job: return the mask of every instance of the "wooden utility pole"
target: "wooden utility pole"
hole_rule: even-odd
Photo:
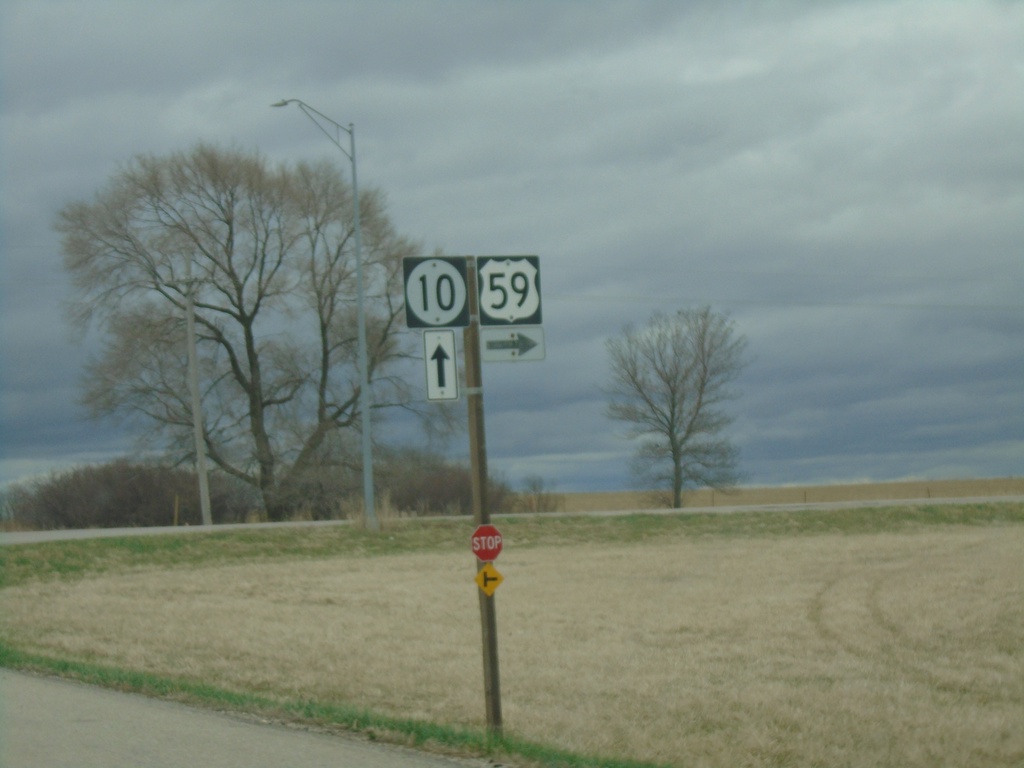
[[[467,287],[470,321],[463,331],[471,470],[473,513],[477,526],[490,523],[487,488],[487,470],[482,371],[480,351],[479,306],[475,257],[467,257]],[[500,737],[503,728],[502,721],[495,598],[478,589],[479,595],[482,628],[485,699],[488,731]]]

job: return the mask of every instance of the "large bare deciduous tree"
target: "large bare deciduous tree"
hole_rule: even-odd
[[[682,310],[672,315],[656,312],[644,327],[626,326],[621,335],[606,341],[610,367],[607,415],[630,424],[628,437],[640,440],[633,466],[635,473],[645,480],[671,487],[673,507],[680,508],[685,487],[711,487],[725,491],[737,482],[738,449],[721,433],[733,421],[722,405],[734,396],[728,387],[743,368],[746,342],[726,316],[705,308]]]
[[[356,462],[348,435],[360,428],[354,235],[351,188],[333,162],[274,166],[258,153],[203,145],[164,157],[137,156],[115,173],[91,201],[69,203],[57,214],[65,265],[77,289],[71,320],[83,330],[92,322],[103,332],[104,346],[85,372],[84,399],[94,414],[130,417],[183,458],[195,453],[190,444],[192,417],[187,385],[186,304],[189,290],[194,298],[207,455],[218,468],[259,488],[268,516],[276,520],[306,502],[329,466],[335,477],[344,461]],[[382,193],[372,190],[360,196],[369,362],[375,408],[406,400],[401,381],[388,376],[389,365],[402,355],[397,334],[402,307],[401,258],[418,253],[414,244],[397,233],[386,215]]]

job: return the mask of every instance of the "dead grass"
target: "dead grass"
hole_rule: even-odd
[[[798,486],[740,487],[726,495],[706,488],[685,494],[684,507],[710,507],[779,504],[822,503],[842,501],[865,501],[1014,496],[1024,495],[1024,477],[1009,478],[917,481]],[[562,502],[561,509],[567,512],[652,509],[670,506],[668,494],[649,491],[622,491],[622,492],[576,493],[559,495]]]
[[[1020,765],[1024,760],[1024,560],[1024,525],[996,525],[881,534],[829,534],[792,538],[687,536],[683,530],[639,544],[507,547],[497,565],[507,579],[497,594],[506,728],[510,734],[576,751],[691,766],[847,765],[855,766]],[[440,552],[319,560],[257,562],[209,567],[141,569],[65,582],[31,581],[2,591],[3,639],[21,649],[205,681],[224,688],[306,699],[352,702],[398,716],[478,727],[483,714],[479,624],[473,562],[467,553]]]

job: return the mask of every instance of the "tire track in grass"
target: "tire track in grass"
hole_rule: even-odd
[[[817,591],[808,606],[807,616],[820,638],[833,647],[891,675],[945,694],[987,702],[1020,703],[1023,695],[1021,651],[1014,651],[1014,640],[1024,632],[1024,609],[1019,598],[1020,580],[1014,595],[1012,580],[1002,571],[1014,558],[995,555],[1008,544],[995,533],[964,541],[916,542],[921,545],[897,560],[840,566],[840,570]]]

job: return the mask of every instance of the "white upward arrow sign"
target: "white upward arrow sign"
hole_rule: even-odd
[[[428,330],[423,332],[424,348],[424,358],[426,371],[427,400],[457,400],[459,396],[456,355],[455,332],[449,328],[440,330]]]
[[[436,377],[437,387],[441,389],[446,389],[446,383],[447,363],[451,358],[442,344],[438,344],[434,352],[431,357],[431,360],[436,361]]]

